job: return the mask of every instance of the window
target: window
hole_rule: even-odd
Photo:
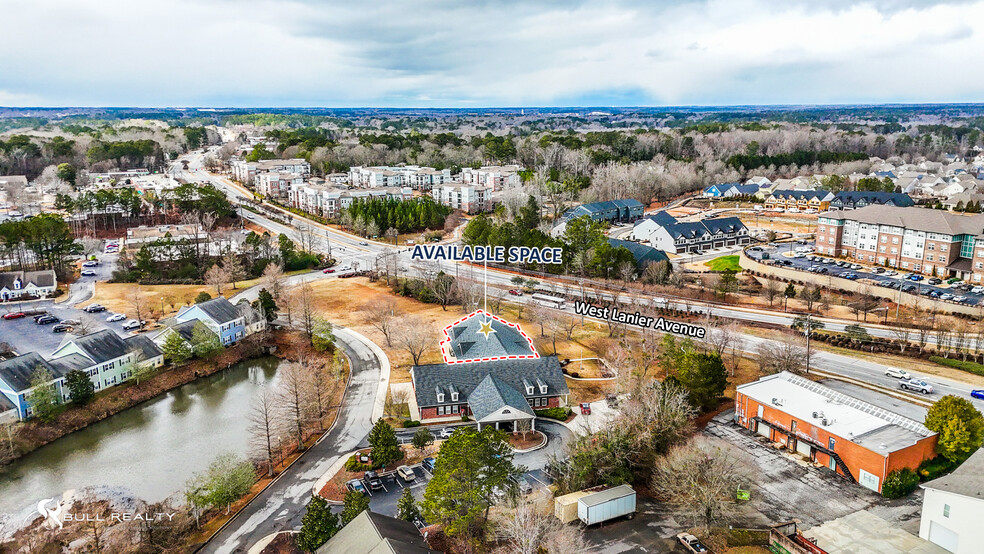
[[[943,511],[943,517],[948,518],[950,517],[950,505],[948,504],[944,504]]]
[[[887,241],[887,237],[883,235],[880,238],[880,242],[885,243]]]
[[[926,260],[929,261],[934,261],[934,256],[933,254],[929,254],[926,256]]]
[[[445,400],[444,401],[445,395],[442,393],[438,393],[437,396],[437,400],[439,403],[443,403]]]
[[[927,245],[927,249],[930,250],[935,250],[935,243],[930,243]]]
[[[943,252],[947,252],[947,248],[948,248],[946,244],[941,244],[940,247],[940,251]]]
[[[457,392],[451,392],[451,401],[456,402],[458,401],[459,393]]]
[[[884,253],[885,253],[886,249],[886,247],[882,246],[880,247],[879,248],[879,252]]]
[[[899,240],[897,236],[892,238],[892,243],[894,244],[898,244]]]
[[[534,387],[531,385],[527,385],[526,388],[526,394],[529,395],[533,395],[534,393]]]

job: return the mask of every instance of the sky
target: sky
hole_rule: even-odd
[[[167,0],[0,0],[6,53],[0,57],[0,106],[268,107],[433,107],[628,106],[984,102],[984,72],[978,58],[984,47],[984,1],[880,0],[856,2],[845,0],[369,0]]]

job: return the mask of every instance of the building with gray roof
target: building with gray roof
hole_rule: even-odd
[[[444,329],[446,339],[440,343],[446,363],[461,363],[501,359],[532,358],[538,357],[531,338],[518,326],[481,310],[477,310]]]
[[[27,272],[23,271],[5,272],[0,273],[0,301],[6,301],[20,299],[27,297],[40,298],[51,296],[57,288],[57,279],[54,270],[43,270]]]
[[[919,536],[955,554],[975,554],[981,551],[984,540],[984,527],[981,523],[984,512],[984,450],[979,449],[951,473],[920,485],[925,490],[921,512]]]
[[[335,554],[340,553],[353,554],[437,554],[437,551],[431,550],[426,541],[414,524],[400,519],[366,510],[357,516],[323,545],[316,550],[316,554]]]
[[[34,372],[40,369],[49,372],[52,377],[52,381],[59,395],[64,396],[62,386],[65,373],[65,366],[61,365],[53,366],[35,351],[0,361],[0,394],[8,400],[17,409],[17,416],[21,419],[26,419],[32,415],[29,398],[32,387],[32,379]]]

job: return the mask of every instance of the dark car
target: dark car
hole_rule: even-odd
[[[942,280],[934,277],[935,278],[930,278],[927,282],[928,284],[933,285],[937,285],[942,283]]]
[[[915,290],[917,286],[910,284],[908,284],[903,286],[901,290],[904,292],[911,292]]]
[[[365,495],[369,493],[361,481],[357,479],[352,479],[346,483],[347,490],[360,492]]]
[[[86,307],[84,311],[88,313],[95,313],[99,312],[106,311],[106,309],[103,305],[94,304]]]
[[[370,470],[365,472],[363,480],[369,486],[370,490],[377,490],[382,488],[383,486],[382,482],[378,475],[375,471]]]
[[[980,390],[972,390],[970,394],[973,398],[984,400],[984,390],[978,389]]]
[[[421,467],[432,473],[434,472],[435,467],[436,459],[432,457],[428,457],[423,459],[421,463]]]
[[[423,518],[418,515],[414,517],[412,523],[416,526],[418,530],[422,530],[423,528],[427,526],[426,522]]]
[[[59,333],[66,332],[72,329],[72,326],[64,323],[58,323],[51,329],[55,333]]]
[[[60,319],[54,316],[50,315],[45,315],[38,319],[37,319],[36,323],[40,325],[46,325],[56,323],[60,321]]]

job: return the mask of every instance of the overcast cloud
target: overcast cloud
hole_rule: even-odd
[[[900,102],[976,102],[984,100],[984,75],[978,59],[984,45],[984,1],[883,0],[861,3],[839,0],[829,2],[757,0],[664,1],[510,0],[367,1],[179,0],[0,0],[0,18],[4,23],[5,56],[0,57],[0,106],[447,106],[648,105]]]

